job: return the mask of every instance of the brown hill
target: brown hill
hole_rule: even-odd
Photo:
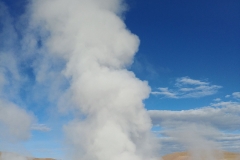
[[[191,158],[191,154],[188,152],[177,152],[169,154],[168,154],[162,157],[162,160],[194,160]],[[220,160],[240,160],[240,153],[226,152],[221,152],[221,158],[218,159]],[[56,159],[48,158],[29,158],[29,160],[54,160]],[[203,158],[203,160],[208,160],[207,158]],[[0,153],[0,160],[1,160],[1,151]],[[217,158],[214,160],[218,160]],[[220,153],[219,151],[218,153]],[[220,157],[219,155],[218,157]],[[200,160],[199,158],[198,160]]]
[[[48,158],[28,158],[26,159],[33,160],[54,160],[56,159]],[[0,151],[0,160],[1,160],[2,154]],[[15,155],[17,154],[12,154]]]
[[[163,160],[194,160],[191,158],[191,154],[187,152],[175,152],[177,153],[168,154],[162,157]],[[218,160],[240,160],[240,155],[239,153],[227,152],[216,152],[219,154],[213,159]],[[206,158],[202,158],[202,159],[203,160],[208,160],[208,158],[204,157]],[[221,157],[222,158],[217,158],[217,157]],[[199,159],[197,160],[201,160],[201,159]]]

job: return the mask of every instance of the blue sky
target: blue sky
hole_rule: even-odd
[[[213,141],[221,145],[223,149],[231,151],[239,151],[240,145],[240,92],[240,0],[204,0],[200,1],[194,0],[179,1],[175,0],[157,0],[153,1],[135,0],[127,0],[128,8],[123,18],[128,29],[139,37],[140,45],[132,63],[128,68],[141,80],[147,81],[152,90],[148,98],[144,100],[145,107],[148,111],[154,125],[152,130],[157,136],[163,148],[159,151],[163,154],[182,150],[182,144],[184,150],[197,142],[187,144],[182,142],[179,137],[171,132],[172,127],[181,133],[181,126],[197,126],[201,129],[206,130],[206,135],[200,133],[195,135],[200,139],[204,139],[205,135],[212,137],[218,135],[219,139]],[[71,120],[74,114],[65,111],[60,105],[70,105],[63,103],[59,98],[70,86],[71,80],[61,77],[60,73],[64,66],[64,61],[60,58],[46,57],[40,54],[46,50],[39,50],[33,54],[29,53],[33,50],[30,42],[23,49],[22,45],[31,33],[26,33],[23,28],[29,25],[28,18],[27,0],[1,0],[2,11],[0,17],[0,68],[0,97],[8,101],[0,104],[5,105],[9,103],[17,104],[21,108],[34,115],[34,123],[31,127],[30,138],[12,143],[1,138],[0,149],[7,151],[23,152],[39,157],[49,157],[60,158],[64,157],[63,152],[69,149],[65,143],[62,127],[67,122]],[[44,38],[36,42],[38,47],[41,48]],[[23,146],[25,147],[25,151],[18,151]],[[8,82],[1,79],[2,74]],[[3,147],[5,143],[9,145],[11,147]],[[54,94],[47,95],[53,90]],[[44,75],[43,70],[49,74]],[[85,117],[80,114],[80,119]],[[192,127],[193,132],[197,128]],[[37,67],[40,63],[42,67]],[[208,145],[208,141],[203,145]]]
[[[223,97],[227,94],[238,91],[239,81],[240,77],[239,72],[240,63],[239,62],[239,29],[240,23],[239,18],[239,1],[200,1],[202,2],[194,1],[165,1],[149,2],[142,1],[138,2],[133,2],[130,12],[126,16],[126,21],[127,25],[132,32],[137,34],[141,38],[141,43],[139,52],[136,56],[136,62],[133,66],[133,69],[138,76],[148,81],[154,91],[159,87],[168,87],[174,85],[174,81],[178,78],[187,76],[193,79],[207,81],[213,84],[222,86],[218,93],[210,98],[217,96]],[[196,99],[195,103],[200,103],[206,99]],[[181,108],[174,108],[177,110],[181,110]],[[185,102],[190,99],[184,99]],[[175,102],[179,105],[179,101]]]

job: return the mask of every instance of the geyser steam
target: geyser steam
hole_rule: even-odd
[[[77,118],[63,128],[76,151],[72,159],[93,160],[155,160],[157,144],[151,133],[151,121],[144,107],[143,100],[149,96],[150,88],[147,83],[136,78],[133,72],[128,71],[127,68],[132,62],[134,55],[138,51],[139,38],[128,31],[120,16],[125,9],[124,1],[118,0],[33,0],[31,5],[32,21],[32,25],[37,28],[41,28],[41,32],[46,41],[42,45],[47,48],[49,53],[65,59],[66,63],[66,67],[62,72],[70,81],[70,87],[67,93],[67,96],[74,106],[85,115],[84,119]]]

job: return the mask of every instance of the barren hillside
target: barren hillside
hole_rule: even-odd
[[[169,154],[162,157],[163,159],[164,160],[193,160],[188,152],[177,152],[175,153]],[[222,152],[222,156],[220,153],[213,159],[217,160],[219,159],[222,160],[240,160],[240,154],[238,153],[226,152]],[[201,159],[197,159],[200,160],[209,160],[209,158],[199,158]],[[221,157],[222,158],[217,158],[217,157]]]
[[[0,151],[0,160],[14,160],[20,158],[18,159],[22,159],[22,156],[19,155],[14,153],[8,153],[2,154]],[[54,160],[56,159],[48,158],[33,158],[27,157],[25,158],[24,156],[24,159],[31,160]]]
[[[168,154],[162,157],[163,160],[195,160],[193,159],[192,159],[190,153],[186,152],[176,152],[174,153]],[[222,158],[217,158],[213,160],[240,160],[240,153],[226,152],[221,152],[224,154],[222,155],[223,156],[219,155],[216,157],[220,157]],[[56,159],[48,158],[29,158],[29,160],[54,160]],[[208,158],[203,158],[201,159],[202,158],[196,160],[209,160]],[[2,160],[2,156],[0,151],[0,160]],[[11,160],[10,158],[9,160]],[[213,159],[209,159],[211,160]]]

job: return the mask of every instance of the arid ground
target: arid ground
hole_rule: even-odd
[[[240,160],[240,153],[226,152],[218,152],[221,153],[214,158],[215,159],[204,158],[204,156],[200,158],[198,156],[197,160]],[[191,156],[191,154],[187,152],[176,152],[174,153],[168,154],[162,157],[162,160],[194,160]],[[53,160],[55,159],[49,158],[29,158],[29,160]],[[0,153],[0,160],[1,160],[1,151]]]
[[[191,154],[187,152],[177,152],[175,153],[169,154],[162,157],[163,159],[164,160],[194,160],[191,156]],[[214,154],[216,155],[213,159],[213,160],[240,160],[240,155],[239,153],[227,152],[217,152],[220,154]],[[212,160],[212,159],[211,157],[211,159],[207,158],[204,158],[204,156],[200,156],[202,157],[198,157],[197,160]]]
[[[56,159],[48,158],[27,158],[30,160],[54,160]],[[2,160],[2,153],[0,151],[0,160]],[[10,158],[9,160],[11,160]],[[14,155],[15,155],[15,154],[14,153]]]

